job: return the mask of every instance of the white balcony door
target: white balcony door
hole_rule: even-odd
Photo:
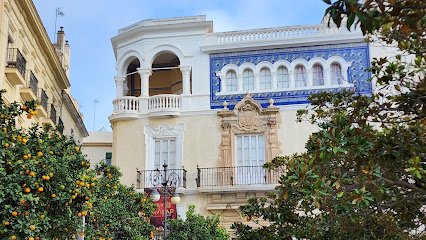
[[[255,184],[261,184],[265,182],[265,170],[261,167],[265,162],[264,135],[255,134],[251,135],[236,135],[236,167],[235,176],[236,184],[242,184],[246,185]]]
[[[174,139],[155,139],[154,154],[154,169],[163,169],[163,164],[168,164],[168,169],[176,169],[176,140]]]

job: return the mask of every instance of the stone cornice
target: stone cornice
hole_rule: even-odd
[[[46,55],[48,59],[47,60],[50,64],[54,72],[55,78],[61,89],[61,90],[69,88],[71,84],[70,83],[68,77],[67,77],[64,69],[63,69],[55,50],[46,31],[38,13],[32,0],[24,0],[22,1],[17,1],[17,4],[20,4],[27,16],[27,20],[34,31],[36,35],[35,37],[39,39],[41,49],[45,50]]]
[[[72,100],[70,95],[65,92],[63,92],[63,101],[65,105],[65,106],[70,114],[77,127],[79,132],[82,137],[86,137],[90,135],[89,134],[86,128],[82,118],[79,112],[75,106]]]
[[[224,44],[212,44],[200,47],[200,51],[207,53],[219,53],[223,52],[236,51],[255,50],[260,48],[264,49],[285,48],[289,47],[308,46],[312,46],[330,43],[330,44],[349,43],[360,42],[364,42],[365,37],[361,35],[353,33],[344,33],[346,34],[327,36],[321,36],[309,38],[300,38],[277,40],[266,40],[247,42],[240,42]]]

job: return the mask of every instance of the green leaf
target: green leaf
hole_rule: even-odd
[[[337,196],[339,198],[341,198],[344,194],[344,192],[340,192]]]

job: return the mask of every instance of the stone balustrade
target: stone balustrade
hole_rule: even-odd
[[[237,31],[217,33],[213,33],[211,36],[215,36],[217,40],[216,44],[220,44],[237,43],[254,41],[275,40],[280,40],[292,38],[301,38],[328,35],[339,33],[343,31],[348,31],[344,28],[340,28],[334,27],[328,28],[326,24],[318,24],[316,25],[310,25],[298,26],[275,28],[259,29],[255,30]]]
[[[118,98],[113,101],[113,114],[117,115],[122,114],[148,114],[149,117],[172,116],[176,116],[180,114],[180,111],[182,107],[182,100],[180,95],[168,94],[164,94],[162,95],[157,95],[146,98],[147,97],[141,97],[127,96]]]

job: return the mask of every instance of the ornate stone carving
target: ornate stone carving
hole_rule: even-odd
[[[266,161],[270,161],[274,157],[278,155],[280,151],[279,148],[280,144],[278,140],[277,133],[280,121],[279,110],[276,106],[272,105],[267,108],[263,109],[260,104],[251,98],[250,93],[247,93],[245,97],[240,102],[236,104],[234,110],[224,109],[218,112],[219,120],[219,126],[221,130],[222,137],[221,141],[219,159],[217,163],[218,167],[235,165],[235,135],[244,134],[263,134],[265,138],[265,157]]]
[[[176,136],[180,134],[184,131],[184,125],[183,123],[181,124],[174,125],[176,126],[172,128],[165,124],[160,125],[158,128],[155,128],[151,125],[146,126],[145,129],[145,133],[148,134],[153,137],[162,136]]]

